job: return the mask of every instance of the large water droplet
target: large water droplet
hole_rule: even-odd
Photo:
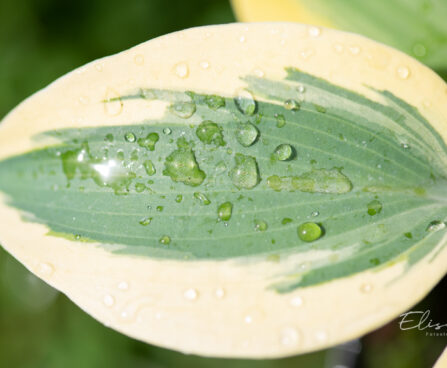
[[[235,104],[239,111],[246,115],[252,115],[255,113],[257,105],[251,92],[242,89],[238,91],[237,95],[234,99]]]
[[[300,109],[300,105],[297,101],[292,99],[289,99],[284,102],[284,107],[288,110],[294,111],[298,111]]]
[[[250,189],[254,187],[258,184],[260,178],[259,177],[258,169],[256,160],[254,157],[237,153],[235,156],[235,166],[230,170],[229,175],[232,181],[233,185],[240,189]]]
[[[189,143],[183,137],[178,139],[177,143],[178,149],[172,152],[165,160],[165,167],[163,174],[170,177],[175,182],[181,182],[190,186],[197,186],[203,183],[206,176],[205,172],[200,169],[195,157],[194,151],[191,148]]]
[[[223,146],[226,144],[223,138],[222,128],[217,124],[209,120],[205,120],[197,127],[196,132],[197,137],[205,144],[213,144],[216,146]]]
[[[203,205],[209,205],[211,202],[206,195],[200,192],[195,192],[194,195],[194,197],[200,201]]]
[[[154,151],[155,149],[156,144],[159,140],[159,136],[158,133],[152,132],[153,133],[149,133],[145,138],[139,138],[137,142],[139,146],[145,148],[150,151]]]
[[[218,208],[218,212],[217,210],[218,216],[218,218],[222,221],[228,221],[231,219],[233,206],[231,202],[223,202]]]
[[[287,160],[291,158],[293,154],[293,148],[288,144],[281,144],[275,149],[274,156],[277,160],[283,161]]]
[[[306,242],[310,242],[314,241],[318,239],[323,235],[323,231],[322,227],[318,224],[313,222],[308,222],[301,224],[298,228],[298,235],[300,239]]]
[[[236,138],[239,143],[243,146],[246,147],[250,146],[257,140],[259,133],[257,128],[252,124],[247,122],[247,123],[240,123],[236,132]]]
[[[177,102],[170,105],[169,110],[174,114],[183,119],[186,119],[191,117],[196,111],[196,104],[193,102]]]
[[[367,204],[367,213],[371,216],[373,216],[380,213],[382,210],[382,204],[381,202],[377,200],[373,200]]]

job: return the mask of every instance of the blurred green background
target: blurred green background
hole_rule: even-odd
[[[105,327],[80,310],[64,296],[40,281],[0,248],[0,367],[88,368],[93,367],[185,367],[281,368],[292,367],[367,367],[414,368],[431,366],[447,343],[447,337],[427,337],[421,330],[400,331],[397,320],[349,345],[286,359],[257,361],[212,359],[190,356],[148,345],[128,338]],[[0,0],[0,119],[19,102],[63,74],[92,60],[121,51],[149,39],[177,30],[202,25],[233,22],[234,18],[228,0],[169,0],[129,0],[125,2],[116,0],[76,1],[38,0]],[[447,279],[444,279],[414,310],[430,309],[433,321],[446,322],[446,307]]]

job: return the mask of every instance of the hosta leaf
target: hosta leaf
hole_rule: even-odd
[[[242,21],[293,21],[330,27],[359,33],[397,48],[418,59],[444,75],[447,73],[447,24],[445,20],[447,16],[447,2],[440,0],[435,1],[415,0],[379,0],[375,1],[359,0],[316,0],[312,1],[298,0],[282,0],[278,1],[260,0],[233,0],[233,7],[238,18]],[[351,50],[340,50],[340,51],[357,53],[358,45],[351,45]],[[317,33],[317,28],[310,32]]]
[[[356,36],[327,30],[319,37],[302,38],[309,28],[290,24],[262,24],[199,28],[157,39],[115,56],[88,65],[58,81],[19,106],[4,121],[0,130],[0,238],[6,248],[39,276],[69,295],[76,303],[102,321],[130,335],[165,346],[206,355],[233,356],[278,356],[317,349],[361,334],[391,318],[423,296],[446,271],[445,245],[447,148],[444,141],[446,85],[430,71],[401,53]],[[340,41],[359,44],[373,56],[350,65],[351,58],[335,51],[332,44]],[[387,52],[394,60],[386,69],[377,69],[369,63]]]

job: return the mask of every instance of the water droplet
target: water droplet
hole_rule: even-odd
[[[225,293],[226,294],[224,289],[222,288],[218,288],[215,290],[215,294],[216,298],[221,299],[225,297]]]
[[[191,117],[196,111],[196,105],[194,102],[190,101],[191,102],[177,102],[170,105],[169,110],[174,114],[183,119],[187,119]]]
[[[309,59],[314,53],[314,50],[312,49],[304,49],[306,50],[302,50],[300,53],[301,58],[305,60]]]
[[[246,39],[245,36],[240,36],[239,41],[242,43],[244,43]]]
[[[380,213],[382,210],[382,204],[380,201],[376,200],[373,200],[367,204],[367,213],[371,216],[373,216]]]
[[[213,110],[217,110],[222,107],[225,107],[226,103],[224,98],[220,96],[216,95],[207,95],[204,100],[208,107]]]
[[[237,93],[237,95],[234,99],[235,104],[239,111],[244,114],[247,115],[252,115],[255,113],[257,105],[251,92],[248,91],[243,89],[240,89]]]
[[[412,233],[411,232],[408,232],[404,233],[404,236],[409,239],[412,239],[413,237]]]
[[[54,272],[54,267],[52,264],[44,262],[38,264],[36,271],[37,274],[44,277],[48,277],[51,276]]]
[[[153,218],[151,217],[146,217],[142,219],[139,221],[139,225],[140,224],[144,226],[148,226],[147,225],[151,224],[151,222]]]
[[[354,45],[349,47],[349,52],[350,50],[351,54],[355,55],[359,55],[361,51],[361,48],[358,46]]]
[[[419,43],[418,43],[413,46],[413,51],[414,55],[418,57],[422,57],[426,55],[427,51],[425,46],[423,44]]]
[[[285,126],[286,122],[284,115],[280,114],[275,114],[276,121],[278,129],[279,128],[281,128]]]
[[[250,315],[246,315],[244,318],[244,322],[247,324],[251,324],[253,321],[253,317]]]
[[[217,211],[218,215],[218,218],[222,221],[227,221],[231,219],[233,206],[231,202],[224,202],[219,206]]]
[[[323,231],[322,227],[318,224],[313,222],[308,222],[301,224],[298,228],[298,235],[300,239],[306,242],[310,242],[314,241],[318,239],[323,235]]]
[[[373,289],[371,284],[367,283],[360,285],[360,291],[363,293],[370,293],[372,290]]]
[[[334,45],[334,49],[336,53],[341,54],[343,52],[344,48],[342,44],[337,43],[335,44]]]
[[[213,144],[218,147],[219,146],[224,146],[226,143],[223,138],[223,132],[222,134],[223,129],[217,124],[209,120],[205,120],[197,127],[196,132],[197,137],[205,144]]]
[[[327,340],[327,336],[328,337],[326,332],[322,330],[318,331],[316,331],[315,334],[315,338],[320,342],[325,342]]]
[[[313,211],[311,214],[312,217],[315,217],[319,216],[319,211]]]
[[[132,143],[136,141],[136,137],[134,133],[130,132],[127,132],[124,137],[127,142]]]
[[[281,330],[280,335],[280,341],[282,345],[287,345],[285,346],[297,344],[299,337],[298,331],[295,328],[291,327],[286,327]]]
[[[159,240],[160,244],[166,245],[170,244],[171,240],[171,238],[169,236],[166,235],[162,236]]]
[[[176,196],[175,200],[177,203],[181,203],[183,199],[183,196],[180,194]]]
[[[406,143],[401,143],[401,147],[404,149],[409,149],[410,147],[410,145]]]
[[[288,110],[294,111],[298,111],[300,109],[300,105],[297,101],[292,99],[289,99],[284,102],[284,107]]]
[[[283,161],[288,160],[292,157],[293,153],[293,148],[288,144],[281,144],[275,149],[274,156],[277,160]]]
[[[286,225],[294,221],[290,218],[283,218],[281,222],[281,224]]]
[[[211,202],[205,194],[199,192],[195,192],[194,195],[194,197],[200,201],[203,205],[209,205]]]
[[[309,36],[314,37],[318,37],[321,33],[321,32],[320,28],[314,26],[310,26],[308,29],[308,32]]]
[[[268,225],[265,221],[259,220],[255,220],[254,222],[255,226],[255,230],[258,231],[263,232],[267,230],[268,229]]]
[[[208,69],[209,67],[209,62],[207,61],[201,61],[200,64],[199,64],[202,69]]]
[[[154,175],[156,172],[155,166],[151,160],[146,160],[143,162],[143,166],[147,174],[150,176]]]
[[[240,123],[236,132],[236,138],[237,140],[242,146],[247,147],[251,146],[257,139],[259,134],[259,132],[257,128],[252,124],[247,122],[247,123]]]
[[[300,296],[297,296],[293,297],[290,301],[290,305],[294,307],[299,307],[303,305],[303,300]]]
[[[144,63],[144,56],[140,54],[134,57],[134,63],[139,66],[143,65]]]
[[[442,230],[446,228],[446,224],[444,222],[437,220],[430,222],[426,230],[430,232],[436,232]]]
[[[159,137],[158,133],[152,132],[153,133],[149,133],[145,138],[139,138],[137,141],[138,145],[141,147],[145,148],[150,151],[154,151],[156,143],[159,141]]]
[[[206,176],[205,172],[200,169],[195,157],[194,151],[191,148],[189,143],[183,137],[178,139],[177,143],[178,149],[172,152],[165,160],[165,169],[163,170],[163,174],[170,177],[174,182],[180,182],[190,186],[198,186],[205,180]]]
[[[185,290],[184,294],[184,298],[190,301],[193,301],[197,299],[198,297],[198,293],[196,289],[192,288]]]
[[[157,206],[156,209],[157,212],[162,212],[164,209],[164,207],[162,206]]]
[[[129,285],[126,281],[122,281],[120,282],[119,282],[117,286],[119,290],[123,290],[124,291],[129,289]]]
[[[410,72],[409,68],[404,66],[401,66],[397,68],[397,74],[399,78],[404,80],[409,78],[408,77],[410,76]]]
[[[167,127],[163,129],[163,133],[166,135],[170,135],[172,132],[173,131],[169,128]]]
[[[254,69],[253,72],[257,77],[261,78],[265,75],[264,71],[261,71],[263,70],[256,68],[258,69]]]
[[[188,77],[189,75],[189,69],[188,65],[184,62],[180,62],[174,66],[174,71],[177,77],[181,78],[183,79]]]
[[[138,193],[142,193],[146,188],[145,184],[141,183],[136,183],[135,186],[135,191]]]
[[[107,307],[111,307],[115,304],[115,300],[113,296],[106,294],[103,298],[103,302]]]
[[[256,186],[260,180],[258,170],[256,159],[254,157],[237,153],[235,156],[235,166],[230,170],[229,175],[232,181],[233,185],[240,189],[250,189]]]

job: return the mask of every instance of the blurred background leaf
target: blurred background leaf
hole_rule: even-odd
[[[162,368],[180,367],[187,368],[228,367],[238,368],[339,367],[365,367],[414,368],[432,366],[447,342],[447,337],[431,337],[418,330],[401,331],[396,320],[355,342],[332,349],[291,358],[259,361],[214,359],[190,356],[138,342],[105,327],[82,311],[65,297],[38,279],[0,248],[0,367],[29,368],[151,367]],[[74,1],[40,0],[0,0],[0,118],[25,98],[69,71],[97,58],[113,54],[152,38],[174,31],[195,26],[233,22],[234,18],[228,0],[170,0],[130,0],[126,2],[116,0]],[[447,286],[445,278],[414,310],[430,309],[433,320],[443,322],[446,318],[445,297]]]

